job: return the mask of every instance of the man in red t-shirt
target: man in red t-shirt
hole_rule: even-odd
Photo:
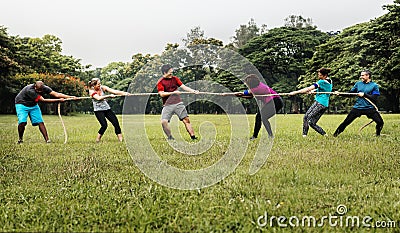
[[[170,65],[166,64],[161,67],[161,69],[163,76],[158,80],[157,85],[157,89],[159,94],[162,98],[163,103],[163,107],[161,115],[161,122],[163,129],[169,140],[174,140],[170,130],[169,123],[173,115],[175,113],[184,124],[192,140],[198,139],[197,138],[191,125],[187,111],[184,105],[180,96],[180,92],[177,90],[180,86],[183,90],[197,94],[198,90],[194,90],[184,85],[178,77],[172,75],[173,69]]]

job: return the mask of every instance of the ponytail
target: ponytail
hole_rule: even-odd
[[[93,78],[92,80],[88,82],[88,84],[89,88],[93,88],[93,86],[94,86],[101,81],[100,80],[99,78]]]

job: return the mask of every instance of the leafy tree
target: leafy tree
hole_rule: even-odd
[[[239,48],[239,53],[249,59],[258,69],[268,84],[279,92],[288,92],[295,89],[298,83],[298,78],[306,72],[306,61],[312,58],[316,47],[317,46],[327,41],[329,37],[326,33],[320,31],[313,27],[282,27],[269,30],[268,32],[251,40],[241,48]],[[294,106],[294,111],[299,111],[296,103],[301,100],[293,96]]]
[[[145,65],[149,62],[153,60],[153,57],[149,54],[144,55],[140,53],[132,56],[132,62],[129,63],[127,73],[127,77],[133,78],[140,70]]]
[[[183,41],[185,46],[187,46],[191,44],[194,40],[199,39],[205,39],[204,32],[200,27],[201,26],[198,26],[192,29],[191,29],[189,33],[187,33],[186,38],[181,41]]]
[[[313,22],[311,18],[304,18],[301,16],[291,15],[286,18],[285,17],[285,21],[284,26],[287,27],[302,28],[313,27]]]
[[[15,81],[9,77],[14,75],[18,71],[20,67],[15,57],[16,49],[17,49],[13,40],[8,34],[6,28],[0,25],[0,106],[2,106],[0,112],[4,113],[7,112],[11,112],[13,108],[14,104],[14,100],[12,97],[13,90],[16,85]]]
[[[41,73],[45,73],[77,75],[84,69],[80,63],[80,59],[76,59],[71,56],[61,55],[62,50],[61,46],[62,42],[58,37],[51,35],[45,35],[41,38],[28,38],[30,37],[20,38],[17,36],[13,38],[17,47],[16,58],[21,67],[20,73],[30,73],[34,72]]]
[[[72,76],[68,76],[61,74],[43,74],[34,73],[30,74],[18,74],[12,79],[14,84],[13,88],[9,89],[10,93],[6,100],[11,100],[11,102],[7,102],[8,104],[1,105],[0,112],[5,113],[11,113],[15,112],[14,105],[14,99],[21,89],[27,85],[32,84],[36,81],[40,80],[50,87],[55,91],[60,92],[71,95],[78,96],[82,96],[85,91],[85,87],[84,83],[79,78]],[[62,114],[66,114],[68,112],[73,112],[78,110],[82,106],[81,102],[71,101],[63,104]],[[41,108],[44,114],[55,113],[57,112],[56,105],[54,104],[48,104],[40,103]],[[51,96],[47,96],[44,98],[51,98]]]
[[[100,73],[100,77],[102,84],[106,85],[112,88],[119,82],[129,77],[126,76],[129,66],[129,64],[124,62],[112,62],[107,65],[107,66],[102,68]]]
[[[260,29],[256,24],[253,18],[251,18],[247,25],[240,25],[239,29],[235,29],[235,36],[233,36],[233,45],[235,48],[239,48],[245,45],[249,40],[253,38],[261,35],[267,32],[267,25],[263,24]]]
[[[0,74],[0,78],[3,79],[8,76],[11,75],[17,71],[19,67],[18,63],[15,59],[14,55],[16,51],[16,47],[14,42],[12,38],[8,35],[7,30],[4,26],[0,26],[0,70],[1,70]]]
[[[372,79],[379,84],[381,92],[384,98],[380,98],[379,106],[394,112],[399,112],[399,105],[400,83],[399,79],[400,69],[400,1],[396,0],[394,5],[389,5],[384,7],[390,12],[369,22],[358,24],[345,29],[339,34],[333,37],[326,43],[318,46],[313,58],[309,62],[307,66],[308,70],[306,74],[300,78],[300,83],[299,87],[303,87],[309,84],[313,79],[315,82],[315,70],[323,66],[332,68],[332,75],[334,83],[334,89],[342,91],[348,91],[358,79],[360,72],[364,69],[370,69],[373,74]],[[355,100],[344,98],[339,98],[333,97],[333,106],[340,108],[345,105],[348,110],[352,105]]]

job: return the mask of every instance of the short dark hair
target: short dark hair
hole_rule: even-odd
[[[317,72],[318,72],[325,76],[329,76],[328,75],[331,70],[332,69],[327,68],[323,68],[325,67],[318,69]]]
[[[251,74],[247,76],[246,77],[244,81],[250,89],[254,88],[258,86],[260,82],[259,78],[255,74]]]
[[[161,69],[162,74],[164,74],[168,72],[172,67],[171,65],[167,64],[166,64],[162,66]]]
[[[370,77],[368,78],[372,78],[371,75],[371,71],[366,69],[361,72],[367,73],[366,74]]]

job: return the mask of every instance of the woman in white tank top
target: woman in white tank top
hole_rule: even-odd
[[[89,94],[92,98],[93,106],[95,115],[101,126],[99,130],[96,138],[96,142],[100,142],[101,138],[106,130],[107,128],[107,123],[106,118],[110,121],[114,127],[115,131],[119,141],[123,141],[122,132],[119,123],[118,119],[115,114],[111,109],[106,99],[111,98],[117,97],[115,95],[121,95],[126,96],[130,94],[122,91],[115,90],[106,86],[100,84],[100,79],[94,78],[88,83],[89,87]],[[104,92],[108,92],[114,95],[106,95],[105,96]]]

